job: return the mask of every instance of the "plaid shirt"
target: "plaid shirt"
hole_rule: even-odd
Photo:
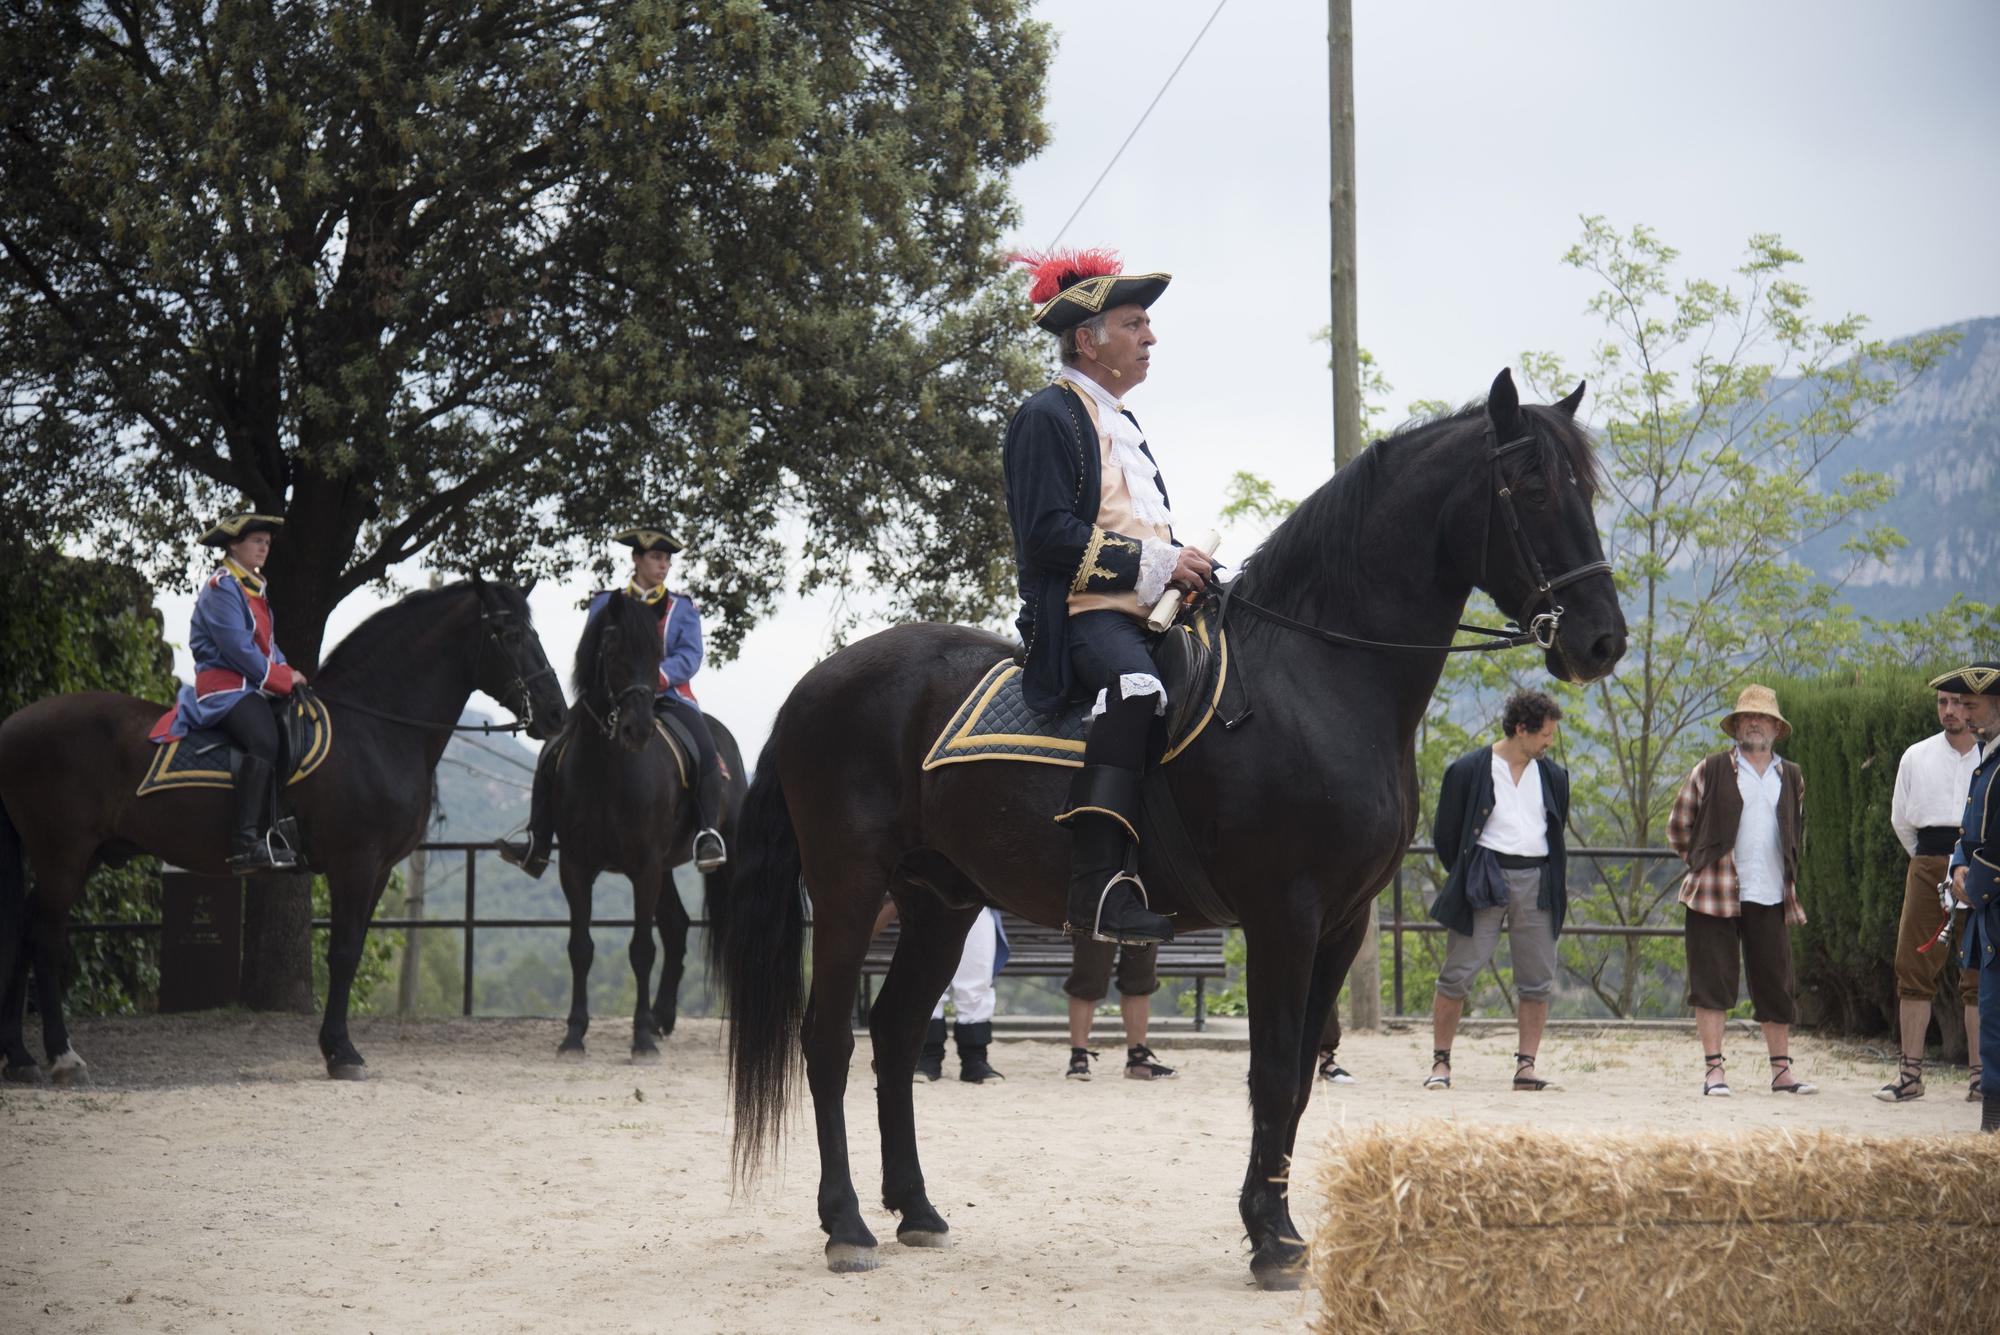
[[[1710,865],[1697,871],[1692,869],[1684,880],[1677,900],[1689,909],[1716,917],[1733,918],[1741,916],[1738,881],[1733,852],[1726,852]],[[1692,850],[1694,829],[1705,795],[1704,773],[1706,757],[1693,770],[1678,792],[1668,826],[1668,843],[1685,860]],[[1789,867],[1785,873],[1783,900],[1787,924],[1797,926],[1808,922],[1798,899]],[[1802,796],[1802,774],[1798,788]]]

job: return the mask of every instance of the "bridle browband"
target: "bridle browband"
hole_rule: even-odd
[[[402,715],[345,699],[332,699],[321,693],[321,698],[348,710],[385,721],[427,730],[492,734],[509,734],[523,732],[529,725],[518,718],[509,724],[448,724]],[[544,677],[554,677],[554,670],[547,666],[530,673],[522,673],[510,658],[507,665],[514,676],[501,703],[517,715],[533,719],[532,684]],[[486,651],[496,626],[503,626],[519,615],[510,608],[489,608],[481,595],[479,616],[480,630],[472,677],[476,684]]]
[[[1233,591],[1233,584],[1220,586],[1218,623],[1225,622],[1232,604],[1278,626],[1336,645],[1380,650],[1448,653],[1489,652],[1534,645],[1546,651],[1553,647],[1565,609],[1553,599],[1554,592],[1597,574],[1610,575],[1613,567],[1605,560],[1594,561],[1549,578],[1523,532],[1515,507],[1512,486],[1501,472],[1501,461],[1509,454],[1537,444],[1539,439],[1530,432],[1488,451],[1489,477],[1494,485],[1481,542],[1480,586],[1487,582],[1491,519],[1494,503],[1500,508],[1515,549],[1535,587],[1519,612],[1529,622],[1524,630],[1517,620],[1504,630],[1458,622],[1456,630],[1490,637],[1487,643],[1460,645],[1426,645],[1381,641],[1332,631],[1283,615]],[[1484,432],[1491,443],[1497,435],[1490,420]]]

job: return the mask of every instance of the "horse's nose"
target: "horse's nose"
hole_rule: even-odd
[[[1626,647],[1626,638],[1622,633],[1608,632],[1596,638],[1590,646],[1593,663],[1600,673],[1608,672],[1622,657]]]

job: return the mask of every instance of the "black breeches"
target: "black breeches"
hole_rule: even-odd
[[[1086,736],[1085,764],[1114,766],[1135,770],[1144,769],[1147,735],[1164,699],[1163,691],[1126,696],[1125,684],[1146,678],[1158,686],[1157,670],[1150,655],[1147,638],[1139,622],[1117,611],[1092,611],[1073,616],[1069,622],[1071,662],[1077,681],[1092,690],[1103,689],[1103,710],[1090,723]]]
[[[675,692],[656,696],[654,708],[657,714],[664,716],[671,712],[676,720],[685,726],[694,739],[698,750],[696,784],[700,782],[700,776],[715,772],[717,759],[716,747],[711,733],[700,708]]]
[[[275,767],[279,763],[281,742],[272,703],[260,694],[250,693],[234,705],[218,725],[242,751]]]

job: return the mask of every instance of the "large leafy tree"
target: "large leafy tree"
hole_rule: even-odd
[[[923,5],[669,0],[324,0],[275,6],[228,0],[7,0],[0,64],[6,123],[0,138],[0,380],[0,517],[45,543],[80,536],[171,581],[187,578],[189,534],[239,498],[289,521],[270,565],[288,655],[315,663],[327,613],[346,595],[421,552],[436,565],[527,573],[568,569],[605,528],[663,514],[696,541],[695,588],[718,613],[726,650],[783,582],[785,519],[806,535],[804,582],[867,580],[899,592],[905,611],[939,617],[989,609],[1006,547],[996,476],[1001,412],[1038,366],[1019,303],[1002,292],[996,241],[1012,222],[1006,173],[1038,150],[1048,37],[1015,0],[928,0]]]

